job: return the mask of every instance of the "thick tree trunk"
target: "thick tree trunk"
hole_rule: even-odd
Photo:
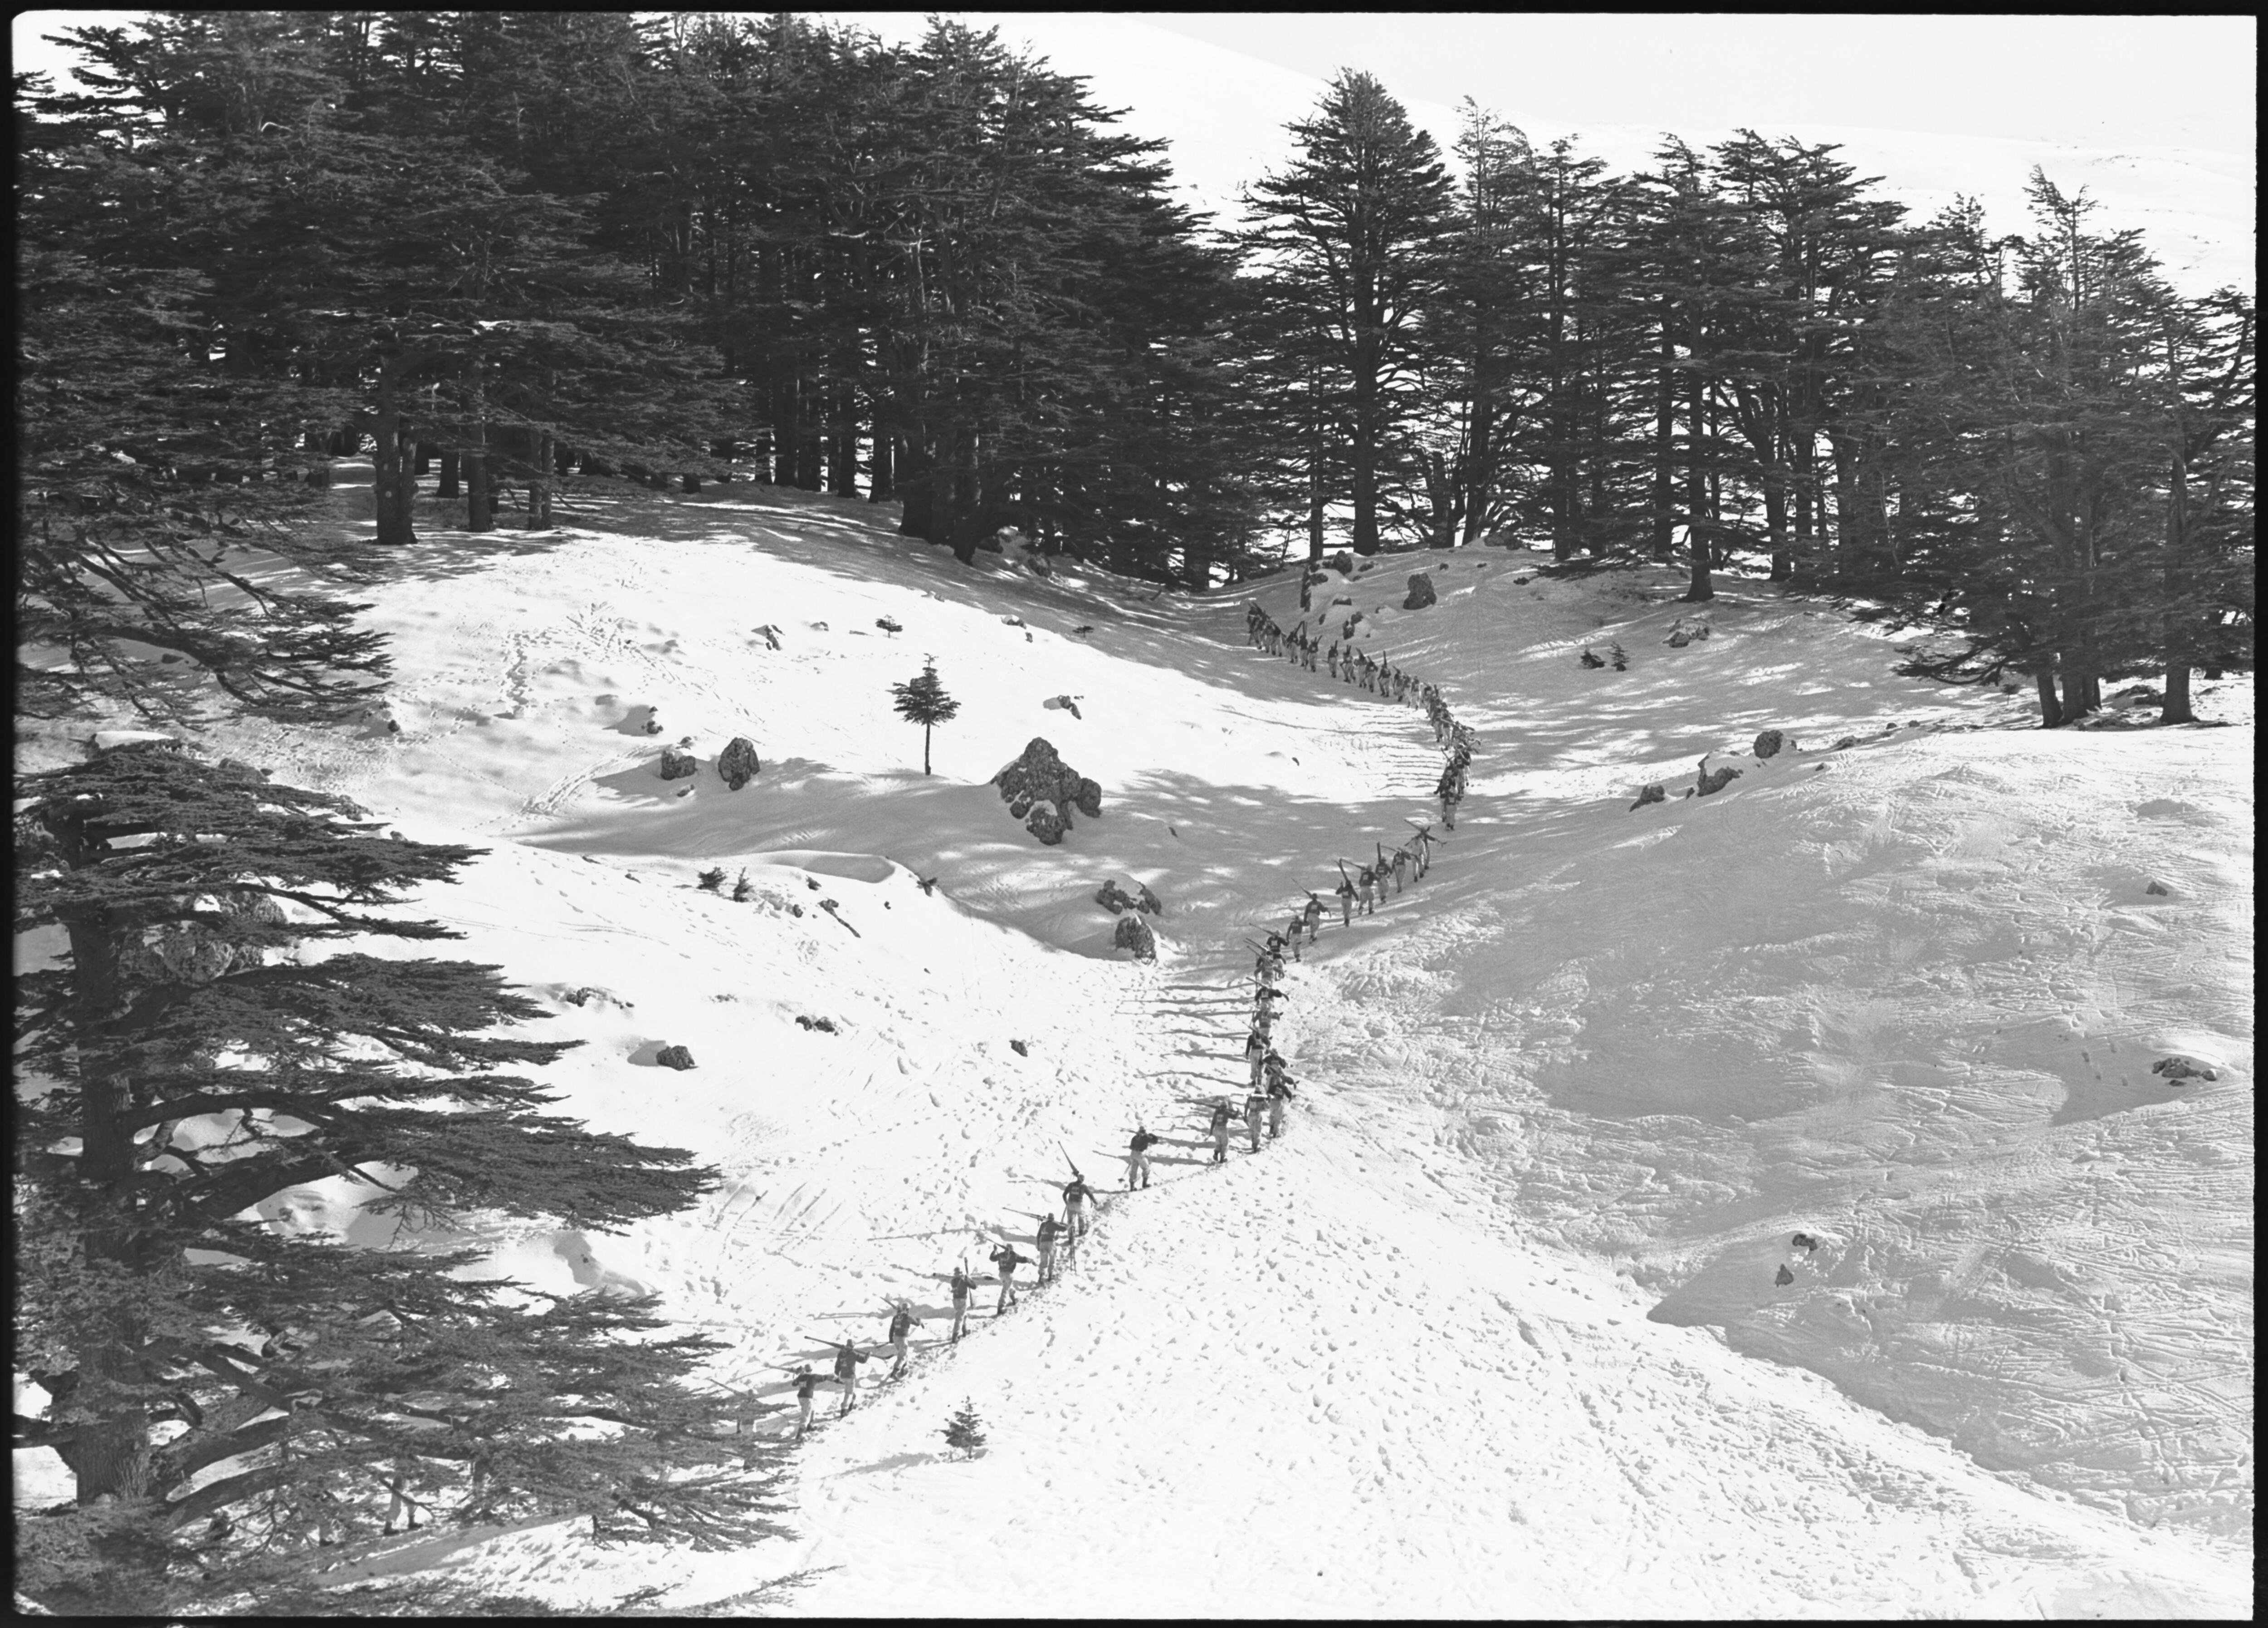
[[[552,435],[548,431],[532,431],[534,442],[530,459],[531,470],[527,498],[527,529],[534,531],[549,530],[552,527],[552,468],[554,460]]]
[[[869,502],[882,503],[895,497],[894,457],[895,437],[877,424],[872,437],[872,468]]]
[[[856,497],[857,452],[858,428],[853,392],[848,381],[836,384],[831,393],[828,433],[828,488],[834,496]]]
[[[467,531],[484,534],[493,528],[494,502],[490,480],[487,457],[483,452],[468,449],[462,458],[467,503]]]
[[[1674,344],[1665,316],[1660,329],[1652,502],[1652,558],[1666,564],[1673,559],[1674,509],[1675,398]]]
[[[1784,583],[1794,575],[1794,556],[1788,540],[1788,505],[1784,477],[1775,471],[1767,470],[1764,481],[1764,494],[1771,560],[1770,579]]]
[[[436,497],[453,499],[460,496],[461,453],[454,447],[445,447],[440,454]]]
[[[2064,720],[2061,705],[2057,693],[2055,672],[2051,665],[2042,666],[2036,674],[2036,688],[2041,711],[2043,728],[2058,728]]]
[[[937,529],[936,475],[935,460],[916,438],[909,438],[899,442],[898,486],[903,506],[898,533],[933,542],[939,540]]]
[[[1706,517],[1706,469],[1704,453],[1705,382],[1697,366],[1690,374],[1688,411],[1689,448],[1686,490],[1690,586],[1681,599],[1684,602],[1705,602],[1713,598],[1711,568],[1713,543]]]
[[[2183,569],[2187,532],[2187,476],[2184,460],[2176,453],[2170,466],[2163,584],[2169,609],[2163,619],[2163,639],[2167,662],[2160,722],[2166,725],[2195,722],[2191,699],[2190,637],[2183,601],[2186,585]]]
[[[379,370],[373,452],[373,497],[376,521],[376,540],[382,547],[409,546],[416,541],[411,517],[415,480],[409,472],[404,429],[400,415],[397,388],[399,359],[384,364]]]
[[[423,477],[431,473],[432,461],[437,449],[431,443],[420,439],[416,442],[414,464],[412,472],[415,476]]]

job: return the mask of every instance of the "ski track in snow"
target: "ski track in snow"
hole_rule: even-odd
[[[1889,643],[1823,610],[1733,578],[1712,606],[1672,605],[1667,572],[1536,580],[1521,555],[1400,556],[1322,593],[1366,612],[1357,645],[1436,683],[1478,738],[1469,799],[1427,875],[1287,967],[1278,1041],[1301,1087],[1284,1142],[1209,1168],[1204,1101],[1241,1083],[1249,957],[1239,946],[1429,805],[1440,760],[1421,715],[1246,646],[1241,597],[1191,600],[1067,571],[1042,583],[985,556],[972,571],[885,532],[864,505],[739,485],[696,500],[584,498],[562,534],[492,556],[435,533],[372,598],[397,648],[396,736],[233,725],[214,740],[298,784],[350,792],[414,836],[488,843],[465,882],[418,901],[558,1011],[548,1033],[587,1042],[548,1072],[574,1114],[696,1151],[721,1176],[702,1207],[613,1236],[502,1227],[485,1234],[507,1271],[545,1287],[645,1291],[724,1344],[711,1377],[791,1421],[786,1372],[827,1337],[880,1341],[891,1296],[924,1314],[913,1372],[793,1449],[796,1538],[723,1556],[598,1551],[556,1524],[447,1551],[493,1583],[602,1603],[655,1583],[684,1605],[812,1570],[791,1611],[843,1615],[2235,1615],[2250,1595],[2251,1206],[2250,692],[2214,689],[2200,711],[2242,717],[2239,730],[2025,732],[2021,702],[1896,680]],[[981,1281],[970,1339],[948,1352],[944,1277],[1052,1208],[1064,1154],[1111,1186],[1138,1119],[1166,1137],[1153,1190],[1109,1196],[1074,1269],[999,1320]],[[983,780],[1039,733],[1106,788],[1105,814],[1039,849]],[[963,707],[924,778],[887,690],[932,655]],[[1113,875],[1163,896],[1156,966],[1114,961],[1094,887]],[[269,1208],[378,1242],[339,1182]],[[964,1396],[991,1433],[982,1457],[947,1460],[939,1432]],[[733,794],[712,765],[735,733],[758,744],[763,773]],[[2176,1049],[2213,1063],[2219,1082],[2169,1087],[2147,1068]],[[1677,799],[1703,752],[1743,773],[1712,799]],[[753,884],[747,905],[690,888],[711,864]],[[690,734],[701,773],[659,781],[659,748]],[[1403,613],[1403,578],[1431,568],[1441,603]],[[1586,672],[1575,654],[1616,639],[1631,670]],[[1745,754],[1768,724],[1799,738],[1770,762]],[[1289,628],[1296,592],[1278,577],[1256,598]],[[651,1064],[662,1042],[690,1044],[693,1073]],[[1660,642],[1681,616],[1712,632],[1680,651]],[[1646,780],[1670,783],[1668,804],[1625,812]],[[1084,721],[1039,705],[1079,693]]]

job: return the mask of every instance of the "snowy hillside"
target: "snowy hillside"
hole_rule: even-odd
[[[212,742],[298,784],[350,793],[415,836],[480,841],[490,856],[420,903],[556,1010],[544,1034],[587,1042],[547,1072],[576,1115],[700,1153],[725,1178],[704,1208],[617,1236],[497,1230],[498,1258],[530,1283],[658,1291],[674,1315],[728,1340],[718,1404],[776,1438],[793,1425],[785,1366],[824,1357],[817,1336],[879,1344],[895,1296],[924,1314],[909,1374],[794,1448],[797,1538],[721,1557],[598,1552],[563,1527],[405,1551],[568,1601],[612,1602],[644,1585],[684,1608],[808,1571],[790,1610],[841,1615],[2235,1615],[2250,1599],[2252,1201],[2250,689],[2204,684],[2198,711],[2234,727],[2036,731],[2026,702],[1895,678],[1891,643],[1826,608],[1744,580],[1697,610],[1666,571],[1555,576],[1503,549],[1392,556],[1318,598],[1361,647],[1440,685],[1478,739],[1469,798],[1427,876],[1290,966],[1278,1036],[1300,1093],[1285,1140],[1210,1168],[1206,1105],[1241,1087],[1254,936],[1418,821],[1442,760],[1422,716],[1249,648],[1239,596],[1194,597],[990,554],[964,569],[858,502],[738,484],[692,497],[571,497],[558,534],[468,539],[438,526],[371,599],[396,645],[395,734],[229,726]],[[985,1284],[966,1342],[947,1347],[946,1275],[1009,1238],[1026,1250],[1071,1160],[1108,1188],[1138,1122],[1164,1137],[1154,1188],[1108,1196],[1076,1268],[996,1323]],[[986,782],[1036,735],[1103,787],[1102,814],[1042,848]],[[932,777],[888,695],[931,657],[962,712],[935,733]],[[1101,883],[1158,894],[1156,965],[1114,954]],[[370,1230],[330,1183],[276,1207],[279,1224]],[[939,1433],[965,1397],[990,1432],[982,1457],[952,1458]],[[714,766],[734,735],[755,743],[762,771],[735,792]],[[1706,800],[1681,798],[1703,754],[1741,776]],[[368,504],[367,469],[343,465],[342,526]],[[695,888],[709,867],[748,877],[747,902]],[[2169,1085],[2150,1064],[2177,1052],[2218,1077]],[[1256,597],[1285,627],[1300,614],[1282,574]],[[659,755],[688,736],[699,772],[665,782]],[[1403,611],[1407,572],[1425,566],[1440,602]],[[1766,762],[1749,749],[1768,726],[1796,743]],[[1619,643],[1628,670],[1580,665]]]

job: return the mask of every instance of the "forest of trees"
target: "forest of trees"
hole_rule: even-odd
[[[379,549],[413,540],[417,476],[487,530],[505,486],[540,529],[563,483],[624,475],[665,488],[738,477],[897,504],[902,530],[971,559],[1005,528],[1121,572],[1205,589],[1324,552],[1535,540],[1562,561],[1675,561],[1700,600],[1735,564],[1947,631],[1922,668],[1948,679],[2031,678],[2050,725],[2093,711],[2105,680],[2163,668],[2175,721],[2189,674],[2250,661],[2253,303],[2250,291],[2177,296],[2135,233],[2095,231],[2089,203],[2034,174],[2032,231],[1993,238],[1970,203],[1917,224],[1824,146],[1747,133],[1703,151],[1669,139],[1644,173],[1626,176],[1473,105],[1446,156],[1371,76],[1343,71],[1233,222],[1208,223],[1173,202],[1160,144],[1125,136],[1071,77],[945,20],[910,47],[795,16],[317,11],[154,13],[136,28],[73,28],[85,86],[19,82],[24,570],[18,599],[34,655],[19,676],[34,710],[107,688],[161,711],[200,674],[256,711],[318,717],[384,678],[384,656],[329,592],[284,593],[238,575],[229,617],[188,610],[231,542],[259,541],[349,586],[372,561],[294,545],[291,516],[335,452],[367,449],[375,464]]]

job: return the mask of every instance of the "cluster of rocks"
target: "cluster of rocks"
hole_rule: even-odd
[[[991,777],[1013,818],[1025,821],[1027,829],[1045,845],[1056,845],[1072,826],[1071,810],[1098,819],[1101,811],[1101,788],[1094,779],[1079,776],[1063,762],[1052,745],[1043,738],[1033,738],[1022,753]]]
[[[1437,593],[1429,573],[1417,572],[1408,578],[1408,592],[1402,608],[1406,610],[1414,610],[1432,606],[1437,602]]]
[[[824,1017],[814,1018],[805,1015],[798,1015],[796,1021],[800,1028],[809,1031],[823,1032],[832,1035],[838,1032],[836,1025],[830,1019]]]
[[[1097,902],[1115,915],[1120,915],[1130,909],[1146,914],[1162,914],[1162,904],[1146,884],[1140,884],[1136,894],[1129,895],[1113,880],[1104,882],[1094,895]]]
[[[761,771],[761,761],[755,747],[747,738],[734,736],[717,759],[718,771],[730,790],[740,790]],[[692,737],[682,737],[677,745],[663,747],[656,771],[664,781],[691,777],[697,772],[698,760],[691,751]]]
[[[2218,1080],[2218,1071],[2194,1059],[2176,1054],[2161,1059],[2151,1066],[2151,1072],[2164,1079],[2169,1084],[2179,1084],[2189,1079]]]
[[[682,1045],[664,1045],[655,1056],[656,1064],[680,1071],[690,1070],[696,1066],[689,1050]]]
[[[1711,627],[1706,621],[1697,621],[1689,625],[1682,617],[1674,626],[1664,643],[1673,648],[1684,648],[1695,640],[1705,640],[1711,636]]]

